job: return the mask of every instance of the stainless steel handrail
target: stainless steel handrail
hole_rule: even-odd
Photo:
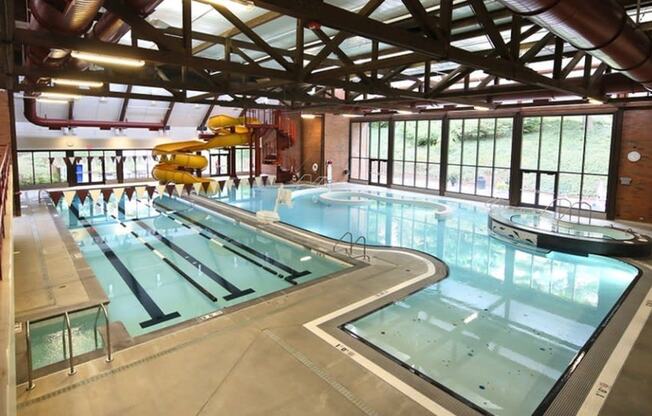
[[[106,335],[106,339],[107,355],[106,362],[110,362],[113,360],[112,355],[112,350],[110,338],[110,325],[109,321],[108,312],[104,304],[99,304],[99,306],[95,317],[94,328],[95,346],[98,347],[98,322],[100,311],[103,313],[105,320]]]
[[[357,246],[358,242],[362,240],[363,252],[363,254],[359,256],[351,257],[354,258],[361,258],[368,261],[369,260],[369,256],[367,254],[367,240],[365,236],[359,236],[355,241],[353,244]]]
[[[298,182],[302,182],[305,177],[309,177],[310,178],[308,182],[312,183],[312,174],[304,174],[296,181]]]
[[[578,219],[577,221],[579,225],[581,222],[581,212],[583,211],[582,206],[587,205],[589,214],[588,218],[589,220],[588,224],[591,225],[592,221],[592,207],[588,202],[581,200],[574,203],[573,202],[571,209],[571,214],[572,212],[572,208],[576,205],[577,205]],[[572,221],[572,217],[568,220]]]
[[[565,201],[569,204],[569,208],[570,206],[572,212],[572,203],[568,198],[562,197],[560,198],[556,198],[551,201],[544,209],[543,212],[547,211],[554,205],[555,205],[555,209],[554,214],[555,212],[554,218],[558,220],[562,217],[557,215],[560,213],[557,210],[558,206],[556,206],[557,201],[558,202]]]
[[[336,252],[336,250],[338,246],[341,242],[344,242],[344,237],[345,239],[348,235],[350,237],[349,246],[348,252],[346,248],[345,247],[345,252],[350,256],[352,255],[353,241],[353,236],[351,232],[347,232],[342,235],[334,245],[333,248],[333,252]]]
[[[35,388],[35,384],[33,381],[32,355],[31,345],[30,322],[28,321],[24,324],[26,325],[25,334],[26,338],[27,358],[27,363],[28,383],[27,390],[31,390]]]
[[[74,355],[72,341],[72,329],[70,319],[68,312],[64,312],[64,320],[66,327],[68,335],[69,365],[69,370],[68,375],[73,375],[77,372],[74,367]]]
[[[45,317],[30,321],[25,321],[26,329],[26,349],[28,381],[27,389],[32,390],[35,386],[33,379],[32,346],[30,328],[31,324],[53,319],[59,317],[63,317],[62,341],[63,347],[63,359],[69,359],[69,370],[68,374],[72,375],[76,373],[74,366],[74,354],[72,340],[72,328],[70,318],[70,314],[91,310],[97,308],[98,310],[95,323],[95,333],[97,337],[97,321],[100,310],[102,311],[105,317],[107,332],[106,337],[107,357],[106,361],[109,362],[113,361],[110,337],[110,330],[108,312],[106,308],[106,303],[100,303],[98,304],[74,309],[50,316]]]
[[[316,184],[323,184],[324,181],[328,179],[327,178],[326,176],[319,176],[311,183]]]

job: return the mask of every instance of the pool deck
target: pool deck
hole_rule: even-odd
[[[380,377],[317,336],[305,324],[366,298],[385,292],[390,288],[428,274],[419,285],[442,278],[442,265],[431,257],[402,250],[368,250],[372,258],[370,265],[284,293],[266,298],[260,302],[193,325],[183,325],[176,330],[118,351],[110,364],[101,357],[79,365],[77,374],[69,377],[64,369],[37,379],[35,390],[26,391],[24,384],[17,387],[18,415],[252,415],[428,415],[432,413],[399,390],[396,384],[416,377],[406,371],[400,372],[394,381]],[[74,249],[59,231],[47,207],[28,197],[24,216],[14,222],[15,242],[16,316],[35,316],[79,304],[96,302],[104,296],[78,272]],[[652,415],[652,323],[646,316],[647,321],[612,388],[600,415]],[[330,250],[332,241],[306,236],[317,249]],[[409,292],[415,285],[407,285],[402,291]],[[459,414],[476,415],[468,409]]]

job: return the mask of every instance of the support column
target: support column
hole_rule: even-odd
[[[447,178],[448,164],[449,138],[450,124],[450,120],[447,113],[442,120],[441,142],[440,167],[439,190],[439,195],[444,196],[446,192]]]
[[[523,116],[520,112],[515,115],[514,120],[512,136],[512,144],[511,165],[510,176],[509,199],[510,206],[520,206],[521,200],[522,179],[521,164],[522,142],[523,136]]]
[[[624,108],[619,108],[614,116],[612,131],[612,139],[610,153],[610,157],[607,190],[606,215],[608,220],[614,220],[616,217],[616,203],[619,175],[619,164],[621,152],[624,115]]]
[[[14,96],[13,91],[10,90],[6,92],[7,96],[7,104],[9,116],[10,141],[12,164],[12,179],[13,215],[17,217],[21,216],[20,187],[18,167],[17,146],[17,142],[15,122],[15,115]]]

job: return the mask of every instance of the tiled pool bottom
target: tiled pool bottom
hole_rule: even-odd
[[[442,389],[482,413],[501,415],[524,415],[538,413],[547,406],[565,380],[566,371],[590,345],[603,324],[624,297],[638,275],[638,270],[618,260],[592,256],[584,257],[560,253],[531,252],[491,237],[487,225],[487,208],[480,204],[379,188],[357,186],[352,188],[384,195],[436,201],[453,208],[452,215],[442,218],[415,204],[374,201],[362,206],[326,205],[318,200],[319,191],[297,194],[291,207],[282,207],[279,211],[282,221],[336,239],[346,231],[365,236],[370,244],[411,248],[431,254],[443,260],[450,268],[449,276],[442,281],[345,325],[345,330],[398,363],[425,377]],[[253,212],[272,207],[276,196],[271,188],[236,192],[220,200]]]
[[[166,197],[139,201],[135,197],[131,200],[126,199],[94,202],[89,198],[82,204],[77,198],[69,208],[62,203],[57,208],[58,212],[110,300],[109,313],[112,322],[120,322],[131,336],[135,337],[299,285],[347,269],[349,265],[307,248],[273,236],[232,220],[227,217],[192,206],[184,200]],[[62,351],[60,323],[35,328],[36,338],[58,344],[36,347],[37,351]],[[73,332],[93,338],[93,328],[81,323],[77,326],[73,318]],[[35,357],[35,362],[47,365],[52,360]],[[76,350],[85,353],[85,347]],[[55,352],[55,358],[62,359]]]

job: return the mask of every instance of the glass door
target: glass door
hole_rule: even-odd
[[[222,152],[218,153],[214,153],[209,155],[210,161],[210,176],[223,176],[228,175],[228,152]]]
[[[558,173],[546,171],[534,171],[522,170],[521,205],[530,206],[541,208],[556,208],[556,203],[558,192]]]
[[[369,184],[374,185],[388,186],[388,178],[387,171],[388,161],[380,159],[370,159],[369,168]]]

